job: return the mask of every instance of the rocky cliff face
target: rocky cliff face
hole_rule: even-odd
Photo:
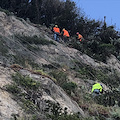
[[[21,112],[21,107],[18,105],[16,101],[12,99],[12,95],[7,92],[4,88],[4,86],[9,85],[7,84],[11,84],[11,74],[15,72],[9,68],[5,68],[1,65],[3,64],[0,64],[0,119],[3,120],[8,120],[10,119],[12,114],[21,114],[22,110]]]
[[[52,36],[51,32],[48,28],[41,26],[34,25],[28,23],[22,19],[18,18],[14,16],[8,16],[4,13],[0,11],[0,42],[1,46],[0,51],[0,63],[1,61],[0,68],[0,119],[3,120],[9,120],[16,115],[20,117],[24,116],[24,111],[22,108],[13,97],[12,94],[8,93],[5,88],[5,86],[9,84],[13,84],[13,82],[11,76],[15,72],[10,66],[15,63],[20,64],[23,62],[25,66],[27,69],[23,67],[19,68],[18,72],[22,74],[24,76],[29,75],[33,80],[38,81],[40,82],[41,86],[40,90],[41,92],[40,96],[38,95],[35,100],[37,105],[38,105],[41,110],[44,109],[48,100],[54,103],[59,103],[62,109],[67,108],[67,112],[70,114],[71,113],[75,113],[80,112],[81,117],[86,115],[83,111],[75,101],[70,98],[62,88],[57,85],[55,81],[52,80],[52,78],[31,72],[32,68],[33,69],[31,64],[38,65],[40,69],[44,66],[51,66],[44,70],[47,72],[51,71],[50,67],[51,67],[57,71],[57,69],[62,69],[62,71],[66,72],[68,76],[69,81],[72,81],[76,83],[79,87],[84,86],[87,88],[87,91],[89,94],[91,86],[94,82],[93,80],[83,79],[79,78],[74,70],[75,69],[80,67],[77,66],[83,67],[83,65],[86,65],[97,70],[98,69],[105,68],[117,70],[118,74],[119,72],[120,64],[118,60],[113,56],[111,56],[106,64],[101,62],[96,61],[90,57],[73,48],[70,48],[63,44],[55,42],[52,38],[51,36]],[[35,35],[46,39],[50,41],[54,42],[54,44],[44,45],[40,45],[42,44],[36,45],[34,44],[30,46],[25,45],[27,44],[22,44],[22,42],[15,36],[18,35],[34,36]],[[105,90],[109,90],[109,86],[108,88],[104,83],[103,85],[105,89]],[[43,114],[43,111],[39,111],[40,114]],[[36,49],[38,50],[33,50]],[[26,90],[25,93],[27,92]]]

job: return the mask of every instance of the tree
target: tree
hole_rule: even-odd
[[[99,35],[102,41],[103,42],[109,44],[107,43],[111,43],[111,39],[118,38],[117,33],[114,28],[114,26],[109,26],[105,28],[103,27],[105,26],[103,26]]]
[[[71,2],[70,0],[66,0],[66,2],[64,2],[62,7],[63,9],[62,8],[61,13],[56,20],[57,20],[57,21],[60,25],[61,26],[67,29],[68,30],[70,30],[71,34],[72,34],[74,30],[75,22],[78,16],[77,9],[75,3],[76,2]]]

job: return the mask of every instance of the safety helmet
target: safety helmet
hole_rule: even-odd
[[[65,30],[65,28],[62,29]]]
[[[58,25],[55,25],[55,27],[58,27]]]
[[[80,32],[75,33],[78,35],[79,33]]]

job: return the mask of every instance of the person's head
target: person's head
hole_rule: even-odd
[[[79,33],[80,32],[75,33],[78,35]]]
[[[55,27],[58,27],[58,25],[55,25]]]
[[[94,84],[99,83],[98,81],[95,81]]]
[[[65,30],[65,28],[64,28],[61,30]]]
[[[98,81],[94,81],[93,85],[100,83]]]

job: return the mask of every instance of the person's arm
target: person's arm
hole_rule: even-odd
[[[95,91],[94,90],[93,86],[91,92]]]

